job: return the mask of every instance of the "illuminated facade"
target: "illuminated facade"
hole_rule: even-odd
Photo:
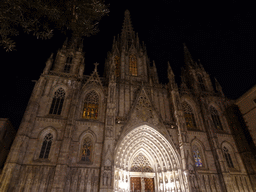
[[[47,62],[43,73],[37,82],[33,91],[17,135],[2,173],[0,191],[15,191],[108,192],[148,191],[189,192],[199,191],[212,192],[255,191],[255,172],[248,173],[248,165],[252,170],[256,170],[255,163],[251,157],[251,163],[245,162],[242,156],[238,151],[232,131],[224,114],[225,108],[232,103],[223,94],[219,85],[215,90],[209,77],[201,64],[193,60],[186,46],[184,46],[185,60],[185,67],[182,71],[182,82],[180,86],[176,84],[173,72],[168,62],[168,76],[169,82],[166,86],[159,83],[155,62],[151,65],[144,45],[141,45],[138,37],[133,30],[131,23],[129,11],[126,11],[121,35],[113,43],[112,51],[108,53],[105,65],[105,77],[99,77],[97,70],[97,62],[94,70],[90,76],[83,75],[84,69],[84,56],[82,52],[82,46],[77,39],[72,39],[65,43],[54,58],[53,54]]]

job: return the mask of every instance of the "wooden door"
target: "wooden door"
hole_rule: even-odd
[[[154,192],[154,178],[144,178],[145,184],[145,192]]]
[[[140,192],[141,190],[141,178],[139,177],[131,177],[130,180],[130,191],[133,191],[133,188],[134,190],[134,192]],[[134,185],[134,188],[133,187]]]

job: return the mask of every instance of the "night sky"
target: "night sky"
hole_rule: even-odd
[[[200,59],[202,64],[212,79],[216,77],[223,89],[224,94],[231,99],[236,99],[256,84],[255,49],[255,14],[253,2],[249,4],[233,1],[224,1],[226,4],[208,1],[197,3],[193,1],[186,2],[181,0],[177,1],[168,0],[148,1],[121,0],[115,1],[110,0],[105,2],[110,5],[110,13],[100,21],[99,26],[100,32],[96,35],[84,39],[85,63],[85,74],[90,75],[94,67],[93,62],[99,62],[99,73],[102,77],[104,63],[107,53],[112,47],[113,37],[120,33],[123,26],[124,12],[127,8],[130,12],[132,24],[135,32],[138,32],[140,40],[145,42],[148,54],[151,63],[155,60],[160,82],[164,84],[168,83],[167,76],[167,61],[170,61],[171,66],[176,76],[176,81],[180,83],[180,68],[184,66],[183,49],[183,44],[185,42],[194,60]],[[17,44],[16,51],[6,53],[3,49],[0,50],[2,71],[1,69],[1,96],[0,117],[5,118],[9,118],[16,130],[21,121],[33,88],[35,83],[31,80],[38,80],[45,66],[45,62],[52,52],[56,52],[57,49],[61,47],[66,37],[60,33],[56,32],[54,37],[49,40],[39,40],[32,36],[22,34],[16,38],[14,38]]]

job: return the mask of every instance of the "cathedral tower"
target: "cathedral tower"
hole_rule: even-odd
[[[117,80],[148,82],[149,78],[149,72],[150,68],[149,61],[144,44],[142,46],[139,40],[138,33],[135,35],[132,25],[130,16],[130,12],[126,9],[125,13],[122,31],[121,34],[114,38],[112,49],[112,51],[108,53],[107,60],[105,67],[105,73],[108,74],[111,63],[115,63]]]

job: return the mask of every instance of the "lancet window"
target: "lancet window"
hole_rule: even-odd
[[[84,105],[83,113],[82,117],[86,119],[97,119],[98,115],[99,98],[98,94],[94,91],[92,91],[86,95]]]
[[[141,153],[133,160],[133,162],[131,166],[131,171],[134,172],[153,172],[153,170],[150,163],[146,157]]]
[[[184,114],[187,128],[190,129],[197,129],[196,126],[194,115],[193,111],[191,107],[187,102],[183,102],[182,105],[183,111],[184,109]]]
[[[129,60],[129,71],[132,76],[137,76],[137,59],[135,55],[133,54],[131,54]]]
[[[211,115],[215,128],[218,130],[223,130],[221,122],[219,116],[218,111],[212,106],[211,105],[210,110]]]
[[[67,73],[71,72],[70,71],[72,61],[72,57],[68,57],[65,64],[64,68],[64,72]]]
[[[80,157],[81,162],[88,163],[90,163],[88,164],[92,163],[92,157],[93,147],[92,140],[88,137],[84,139],[83,142],[81,149],[81,159]]]
[[[193,145],[192,151],[193,149],[193,155],[196,167],[203,167],[202,158],[202,157],[198,148],[196,145]]]
[[[197,77],[199,85],[202,91],[205,91],[206,89],[204,83],[204,82],[201,75],[199,74],[197,74]]]
[[[65,92],[63,88],[59,88],[54,94],[54,95],[51,106],[49,113],[49,114],[53,114],[60,115],[61,113],[61,112],[63,105],[65,97]]]
[[[231,156],[227,148],[224,146],[223,148],[223,152],[226,160],[229,168],[234,168],[234,167]]]
[[[120,58],[117,56],[115,56],[114,63],[115,61],[116,71],[115,72],[117,77],[121,76],[120,75]]]
[[[44,137],[44,139],[41,149],[40,153],[39,158],[46,159],[48,158],[52,143],[53,139],[53,135],[50,133],[48,134]]]

